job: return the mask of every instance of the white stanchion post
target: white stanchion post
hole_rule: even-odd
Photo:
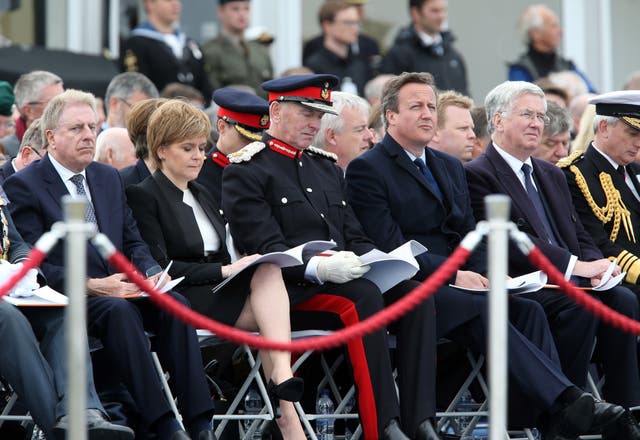
[[[488,257],[490,289],[489,306],[489,331],[487,344],[489,351],[488,361],[489,373],[489,440],[504,440],[506,435],[507,419],[507,400],[508,382],[507,359],[508,348],[507,344],[508,308],[506,289],[506,279],[508,272],[508,240],[510,201],[509,196],[499,195],[490,195],[485,198],[485,206],[489,230],[488,245]]]
[[[65,246],[65,287],[69,302],[66,311],[66,341],[68,364],[67,412],[69,419],[69,430],[67,434],[67,439],[74,440],[86,440],[87,436],[86,421],[86,367],[87,336],[86,329],[86,249],[87,237],[90,226],[85,223],[85,213],[87,205],[87,200],[66,196],[63,200],[67,231]]]

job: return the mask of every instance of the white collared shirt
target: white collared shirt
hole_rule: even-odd
[[[413,162],[418,158],[408,151],[409,150],[404,149],[405,153],[409,156],[410,160]],[[424,149],[422,154],[419,158],[426,164],[426,149]]]
[[[86,193],[86,197],[92,202],[92,197],[88,185],[86,177],[86,170],[76,173],[68,169],[61,164],[49,153],[49,158],[54,168],[58,174],[61,178],[67,189],[70,195],[75,197],[79,196],[76,186],[70,179],[77,174],[81,174],[84,178],[82,182]]]
[[[532,161],[529,156],[524,162],[507,152],[499,146],[494,142],[493,144],[496,150],[500,155],[507,163],[519,180],[526,192],[525,175],[522,169],[523,164],[528,164],[533,171],[533,166]],[[537,191],[538,188],[533,178],[532,177],[532,182]]]
[[[502,157],[518,178],[526,193],[525,176],[521,166],[526,163],[533,168],[531,157],[528,157],[524,162],[505,151],[494,142],[493,145],[498,153]],[[571,255],[570,259],[564,273],[565,279],[569,280],[571,276],[576,263],[578,259],[577,255]],[[535,179],[530,179],[537,191],[538,189],[535,183]]]
[[[216,252],[220,249],[220,239],[213,225],[202,208],[200,204],[189,189],[183,190],[183,202],[192,208],[199,231],[203,241],[205,253]]]
[[[433,37],[430,35],[424,32],[420,31],[416,31],[416,32],[418,36],[425,46],[429,47],[430,46],[442,43],[443,39],[440,33]]]
[[[630,174],[625,171],[625,182],[628,187],[632,192],[637,200],[640,200],[640,196],[638,193],[631,180],[632,178]],[[593,143],[592,144],[595,150],[599,153],[610,163],[612,167],[616,170],[622,165],[617,164],[616,162],[605,153],[601,150]]]

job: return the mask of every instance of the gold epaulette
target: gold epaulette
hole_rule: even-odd
[[[338,156],[335,154],[327,151],[323,149],[311,146],[310,146],[303,150],[314,155],[316,155],[321,156],[330,160],[334,162],[338,162]]]
[[[621,224],[624,228],[629,241],[636,242],[635,235],[630,213],[622,199],[620,193],[613,184],[611,177],[608,173],[602,172],[599,175],[599,180],[606,199],[606,204],[602,207],[597,205],[591,193],[585,178],[576,165],[570,165],[570,170],[575,176],[575,180],[578,187],[595,217],[604,225],[613,220],[612,227],[609,239],[614,243],[617,239]]]
[[[265,148],[267,146],[262,142],[257,141],[248,144],[244,147],[236,152],[229,154],[227,157],[231,163],[237,163],[246,162],[250,160],[254,155]]]
[[[636,256],[630,252],[624,250],[617,256],[616,261],[620,267],[623,272],[626,272],[625,281],[633,284],[637,284],[640,276],[640,259]],[[608,258],[613,261],[613,256]]]
[[[559,167],[564,168],[577,162],[583,158],[584,156],[584,151],[579,151],[577,150],[570,154],[570,155],[559,160],[556,165]]]

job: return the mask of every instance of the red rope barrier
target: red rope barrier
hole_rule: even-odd
[[[207,329],[223,339],[239,344],[247,345],[258,349],[303,352],[311,349],[316,350],[325,350],[342,345],[354,339],[362,337],[387,325],[407,313],[429,297],[452,276],[455,271],[468,259],[471,252],[459,246],[452,254],[432,275],[413,291],[380,312],[352,326],[338,330],[327,336],[314,337],[288,342],[270,340],[212,320],[181,304],[170,296],[157,292],[152,286],[121,253],[116,252],[108,258],[109,263],[124,274],[142,290],[150,294],[150,298],[160,306],[180,319],[196,328]]]
[[[33,248],[30,253],[27,259],[22,261],[22,267],[8,278],[5,282],[0,285],[0,299],[10,291],[27,273],[30,269],[38,267],[42,262],[46,256],[46,253],[37,248]]]
[[[533,264],[547,274],[552,283],[559,285],[564,292],[580,305],[603,321],[616,327],[628,333],[640,334],[640,323],[616,311],[611,309],[577,287],[572,283],[564,279],[564,277],[539,249],[534,247],[530,252],[528,258]]]

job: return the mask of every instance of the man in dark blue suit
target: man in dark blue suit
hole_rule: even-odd
[[[87,246],[87,300],[88,332],[101,340],[113,372],[124,382],[141,412],[144,423],[162,439],[177,440],[191,438],[180,427],[163,394],[148,347],[145,329],[155,334],[155,349],[174,382],[183,416],[191,436],[200,440],[214,438],[209,423],[212,409],[195,331],[145,300],[131,302],[118,296],[138,292],[137,286],[127,281],[123,273],[115,273],[91,244]],[[48,154],[41,160],[6,181],[5,188],[12,202],[10,210],[26,241],[33,243],[56,222],[63,220],[61,197],[70,194],[88,198],[87,222],[96,222],[99,230],[154,283],[161,269],[150,255],[147,245],[143,242],[127,204],[122,181],[115,169],[92,161],[95,149],[96,117],[95,101],[92,95],[74,90],[68,90],[51,101],[43,114],[42,129],[48,143]],[[64,262],[63,247],[59,244],[48,256],[41,268],[53,289],[62,290],[64,286]],[[181,301],[186,302],[181,296],[171,294]]]
[[[419,257],[420,271],[417,276],[421,281],[439,267],[465,235],[475,227],[464,171],[459,159],[427,147],[437,127],[436,94],[433,78],[427,73],[404,73],[385,85],[382,100],[382,110],[387,133],[383,141],[351,162],[346,173],[347,193],[351,203],[368,236],[372,238],[380,249],[388,252],[409,239],[416,239],[430,250]],[[533,301],[513,297],[510,302],[509,349],[510,374],[517,387],[541,414],[539,419],[544,438],[572,438],[593,428],[611,423],[623,414],[622,408],[594,401],[593,397],[577,389],[562,372],[556,350],[541,307]],[[478,352],[485,352],[488,321],[485,296],[464,292],[444,285],[435,294],[438,336],[445,336]],[[450,282],[463,287],[476,288],[486,287],[488,282],[478,271],[484,271],[484,253],[481,248],[471,260],[466,270],[459,270]]]
[[[530,157],[538,146],[547,120],[544,93],[537,85],[519,81],[508,81],[497,86],[486,96],[485,105],[492,140],[484,154],[465,166],[470,190],[472,206],[477,220],[485,218],[483,198],[488,194],[499,193],[508,195],[512,200],[511,219],[521,231],[526,232],[536,245],[566,277],[579,284],[596,285],[610,264],[593,242],[577,216],[567,184],[562,171],[550,163]],[[585,383],[594,340],[597,333],[596,356],[606,375],[604,394],[607,400],[628,408],[640,405],[640,382],[638,371],[636,336],[617,330],[613,326],[595,321],[583,310],[561,292],[544,290],[524,295],[538,302],[544,307],[558,348],[564,372],[579,386]],[[630,290],[620,286],[596,296],[606,304],[618,311],[637,320],[639,315],[637,298]],[[512,273],[516,274],[530,271],[533,267],[522,253],[513,248],[509,260]],[[640,438],[640,432],[635,428],[622,438]]]
[[[68,427],[67,406],[67,362],[65,344],[64,307],[18,307],[0,299],[0,344],[4,353],[0,357],[0,375],[10,384],[32,416],[35,422],[46,436],[53,439],[57,435],[62,437]],[[86,362],[89,367],[86,375],[87,391],[87,409],[86,414],[89,439],[133,439],[134,433],[129,428],[112,424],[105,420],[103,407],[99,400],[94,386],[91,360],[87,354]],[[30,252],[30,246],[26,244],[17,230],[7,209],[5,193],[0,189],[0,255],[1,260],[15,264],[25,260]]]

